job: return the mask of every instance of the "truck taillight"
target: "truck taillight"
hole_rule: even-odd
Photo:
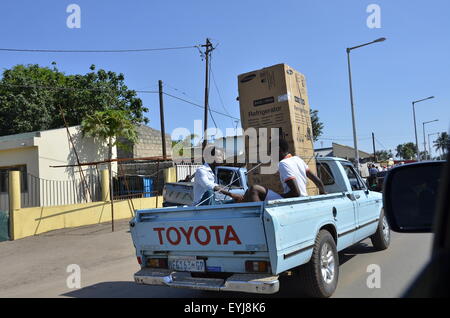
[[[245,266],[247,272],[268,272],[269,270],[269,263],[266,261],[246,261]]]
[[[168,263],[167,259],[161,258],[150,258],[152,259],[148,259],[147,264],[148,267],[153,268],[168,268]]]
[[[141,264],[142,266],[142,258],[139,256],[137,256],[137,260],[140,266]]]

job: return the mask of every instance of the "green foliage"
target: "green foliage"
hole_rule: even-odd
[[[0,135],[6,135],[64,127],[64,123],[60,111],[60,107],[62,108],[69,126],[79,125],[83,119],[97,111],[103,111],[107,109],[123,110],[129,113],[131,121],[135,124],[147,123],[148,119],[144,117],[144,113],[148,111],[144,106],[134,90],[129,90],[124,81],[124,76],[111,71],[106,71],[102,69],[95,71],[95,66],[91,64],[90,71],[84,75],[66,75],[58,70],[53,62],[53,69],[36,65],[17,65],[3,72],[3,77],[0,81]]]
[[[416,156],[417,152],[417,148],[415,144],[411,142],[409,142],[397,146],[396,150],[397,152],[397,157],[399,157],[403,159],[408,160],[412,159]]]
[[[89,115],[81,122],[81,129],[83,136],[88,136],[101,139],[108,142],[109,147],[117,146],[128,151],[128,145],[119,141],[124,139],[134,143],[138,140],[137,135],[136,127],[133,121],[132,115],[128,111],[113,109],[108,109],[103,111],[97,111],[94,113]]]
[[[390,151],[383,150],[379,150],[381,151],[376,151],[375,154],[378,161],[386,161],[390,159],[388,158],[392,158],[394,157],[391,151],[389,150]]]
[[[312,125],[313,133],[313,140],[315,141],[319,140],[318,139],[322,134],[323,129],[324,127],[323,123],[319,121],[318,112],[318,110],[311,110],[310,108],[310,113]]]
[[[434,143],[434,146],[437,151],[441,151],[441,154],[445,154],[448,150],[450,147],[450,137],[447,132],[442,132],[444,133],[441,133]]]
[[[181,157],[185,154],[185,150],[187,151],[191,150],[192,147],[194,147],[194,139],[199,137],[195,134],[191,134],[191,135],[177,141],[176,140],[172,140],[172,152],[177,155]]]

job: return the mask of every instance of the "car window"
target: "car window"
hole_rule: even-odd
[[[357,176],[356,172],[353,167],[353,166],[347,164],[343,164],[344,169],[349,180],[352,188],[352,190],[361,190],[366,188],[362,185],[362,184]]]
[[[324,163],[318,163],[318,170],[317,168],[319,178],[320,178],[324,185],[331,185],[335,184],[335,180],[330,168],[328,164]]]
[[[219,185],[235,187],[241,187],[241,184],[235,171],[227,169],[218,169],[217,177]]]

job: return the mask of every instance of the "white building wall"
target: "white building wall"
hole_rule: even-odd
[[[66,128],[52,130],[42,131],[41,136],[37,141],[39,152],[39,177],[48,180],[67,180],[75,178],[79,180],[80,176],[78,167],[54,168],[49,166],[66,165],[71,165],[78,164],[75,153],[67,135]],[[108,151],[107,144],[94,139],[90,137],[83,138],[79,126],[69,128],[79,159],[81,163],[101,161],[108,159]],[[82,168],[85,174],[97,173],[95,166],[83,166]],[[98,166],[99,171],[107,167],[106,163]],[[113,147],[113,158],[116,158],[117,154],[116,147]],[[113,163],[112,171],[117,172],[117,163]]]

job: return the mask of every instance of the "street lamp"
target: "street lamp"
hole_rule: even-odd
[[[355,160],[357,164],[357,169],[359,173],[359,154],[357,142],[356,124],[355,121],[354,103],[353,99],[352,80],[351,71],[350,54],[351,50],[352,50],[365,46],[375,43],[382,42],[386,40],[387,39],[383,37],[375,40],[374,41],[346,49],[348,62],[349,81],[350,91],[351,110],[352,114],[353,137],[354,141],[355,156]]]
[[[415,108],[415,104],[417,103],[431,99],[435,98],[433,97],[435,96],[430,96],[430,97],[416,101],[414,101],[412,102],[413,110],[414,126],[415,130],[415,136],[417,152],[417,161],[420,161],[420,153],[418,145],[418,141],[417,132],[416,123]]]
[[[433,135],[438,135],[441,133],[439,132],[436,133],[428,134],[428,145],[430,158],[431,160],[431,149],[430,136]]]
[[[426,124],[439,121],[438,119],[434,120],[425,122],[423,122],[423,128],[424,144],[424,154],[426,154],[427,149],[426,145],[426,141],[425,126]],[[427,158],[426,155],[425,158]]]

